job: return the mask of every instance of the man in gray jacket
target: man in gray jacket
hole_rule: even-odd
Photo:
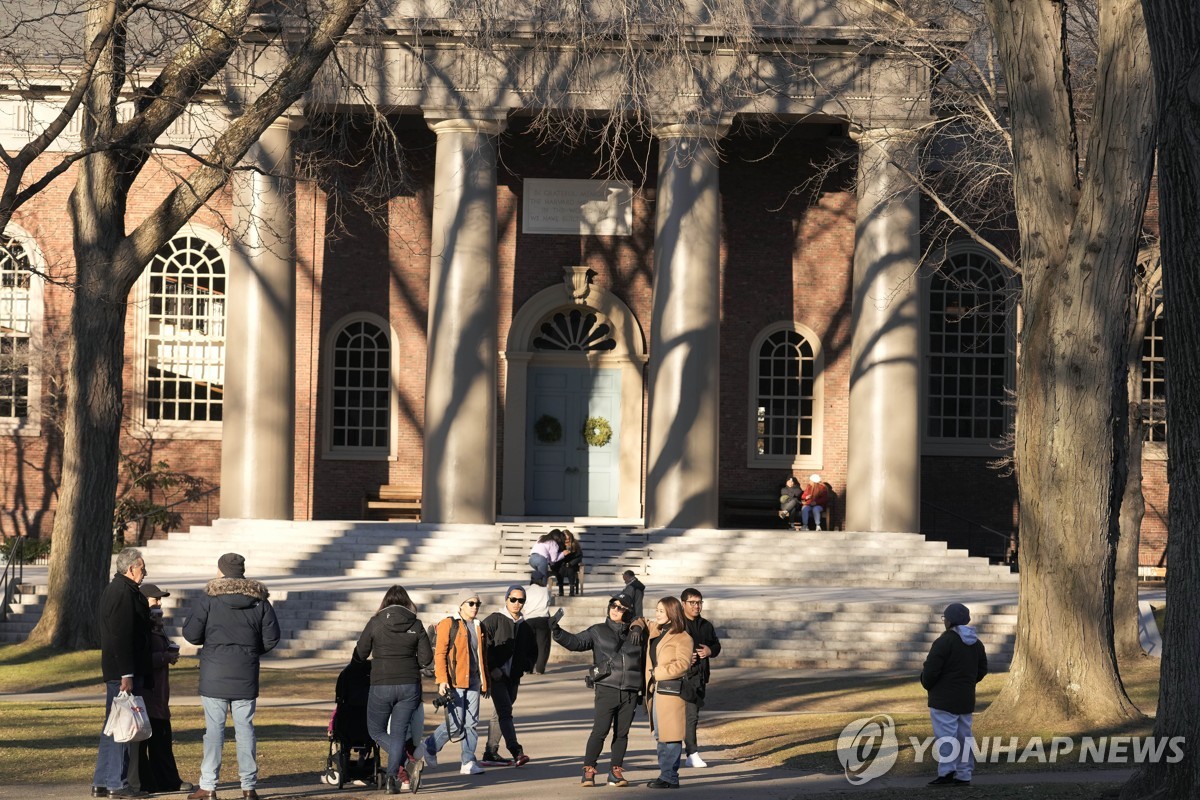
[[[189,800],[206,800],[214,797],[220,770],[227,717],[231,712],[234,724],[242,797],[248,800],[257,800],[256,783],[257,779],[256,742],[253,721],[259,689],[259,657],[275,648],[281,636],[278,621],[268,598],[269,594],[263,583],[245,578],[245,558],[237,553],[227,553],[218,560],[219,577],[207,583],[204,594],[185,623],[182,634],[192,644],[201,645],[199,689],[206,722],[199,788],[189,796]]]

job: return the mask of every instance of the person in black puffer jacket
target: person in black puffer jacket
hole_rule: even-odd
[[[372,658],[371,683],[367,709],[368,732],[388,755],[385,789],[388,794],[398,794],[398,777],[405,762],[407,742],[410,737],[410,723],[421,702],[421,669],[432,664],[433,653],[427,632],[415,613],[415,607],[403,586],[394,585],[386,593],[378,611],[368,622],[356,645],[355,654],[360,659]],[[422,764],[408,763],[407,775],[418,787]],[[411,738],[420,739],[420,730]]]
[[[585,751],[582,786],[594,786],[598,760],[609,730],[613,732],[608,785],[627,786],[628,782],[623,773],[623,761],[627,747],[630,727],[643,690],[644,672],[644,627],[641,623],[629,624],[630,611],[625,597],[618,595],[609,601],[606,619],[578,634],[573,634],[554,625],[553,639],[566,649],[578,652],[592,650],[594,666],[589,670],[588,681],[595,691],[594,724]]]
[[[968,608],[957,602],[946,607],[942,617],[946,630],[932,645],[920,676],[921,684],[927,691],[934,738],[939,741],[953,739],[959,742],[958,758],[953,760],[943,756],[938,745],[934,749],[934,756],[938,763],[938,776],[930,785],[970,785],[974,765],[974,755],[969,745],[976,699],[976,684],[987,675],[987,660],[984,645],[979,641],[975,628],[969,625],[970,615]]]
[[[280,627],[265,584],[245,578],[245,558],[237,553],[227,553],[217,561],[221,576],[205,584],[205,591],[183,626],[183,637],[192,644],[201,645],[199,690],[206,721],[199,788],[189,796],[189,800],[201,800],[214,797],[219,777],[227,716],[232,712],[241,785],[244,799],[256,800],[257,762],[256,740],[253,722],[259,688],[259,658],[274,648],[280,639]]]

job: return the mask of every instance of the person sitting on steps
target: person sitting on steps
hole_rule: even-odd
[[[807,531],[811,516],[815,521],[815,530],[822,531],[822,512],[828,504],[829,494],[828,489],[822,481],[820,474],[812,474],[809,479],[809,483],[805,488],[801,496],[801,527]]]

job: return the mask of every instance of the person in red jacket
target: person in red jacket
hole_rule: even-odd
[[[809,478],[809,482],[801,496],[801,519],[802,527],[807,530],[809,525],[810,515],[815,521],[815,529],[818,531],[822,530],[822,513],[828,502],[828,489],[822,481],[820,474],[812,474]]]

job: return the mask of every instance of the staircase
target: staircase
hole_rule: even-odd
[[[629,543],[628,558],[603,545],[605,528],[578,527],[588,568],[585,596],[554,598],[566,611],[561,625],[574,632],[603,619],[607,598],[619,590],[621,570],[631,567],[647,585],[646,612],[652,614],[654,598],[694,584],[706,593],[705,616],[714,621],[723,644],[722,662],[731,665],[774,668],[917,669],[942,629],[938,616],[950,598],[970,604],[994,669],[1009,663],[1015,630],[1017,575],[917,534],[740,530],[623,530],[609,534]],[[267,660],[308,657],[346,659],[365,622],[376,609],[386,587],[397,581],[407,587],[427,623],[451,611],[459,588],[468,584],[479,591],[486,614],[500,608],[505,585],[527,580],[528,567],[512,556],[517,541],[533,540],[545,525],[434,525],[419,523],[221,521],[144,546],[150,580],[173,592],[164,602],[167,629],[190,652],[178,634],[188,608],[215,572],[217,557],[233,549],[246,556],[249,575],[267,583],[281,624],[283,640]],[[17,641],[27,634],[39,616],[45,588],[31,586],[0,629],[0,640]],[[573,654],[554,646],[551,663],[580,663],[590,660],[590,654]]]

